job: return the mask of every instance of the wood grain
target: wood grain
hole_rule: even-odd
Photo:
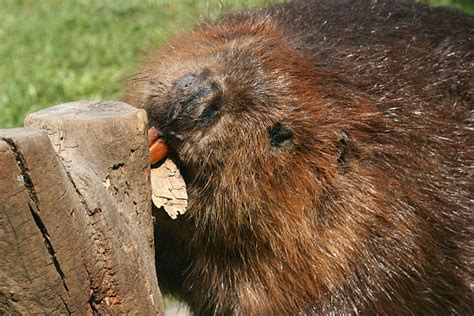
[[[162,301],[157,282],[154,260],[153,226],[151,214],[151,195],[149,181],[149,156],[146,140],[146,116],[144,112],[118,102],[78,102],[61,105],[31,114],[24,122],[29,128],[0,130],[0,242],[2,254],[0,258],[0,312],[11,313],[112,314],[162,314]]]

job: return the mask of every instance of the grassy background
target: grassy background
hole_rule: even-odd
[[[152,47],[177,33],[181,32],[200,20],[215,18],[219,13],[262,4],[262,0],[232,2],[215,0],[203,1],[99,0],[27,0],[21,1],[0,0],[0,128],[5,127],[21,126],[26,113],[59,103],[83,99],[119,99],[127,77],[136,69],[137,61]]]
[[[21,126],[25,114],[52,105],[69,101],[85,99],[119,100],[128,75],[132,74],[138,60],[152,47],[177,33],[182,32],[198,21],[205,19],[213,19],[221,13],[276,1],[262,0],[241,0],[237,1],[223,0],[191,1],[139,0],[0,0],[0,128]],[[436,4],[450,4],[474,13],[474,4],[472,0],[428,0]]]

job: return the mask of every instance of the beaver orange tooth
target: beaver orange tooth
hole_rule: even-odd
[[[159,138],[157,128],[153,127],[149,129],[148,134],[148,140],[150,152],[150,164],[154,164],[159,161],[161,160],[167,155],[168,151],[168,147],[164,141],[163,139]]]

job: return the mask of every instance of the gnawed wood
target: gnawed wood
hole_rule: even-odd
[[[0,309],[7,314],[25,313],[37,314],[70,313],[89,310],[87,303],[89,298],[87,270],[82,261],[82,256],[87,246],[86,232],[81,229],[87,227],[81,214],[83,210],[65,171],[56,157],[53,149],[46,135],[37,128],[0,130],[0,235],[1,250],[0,263]]]
[[[153,229],[151,215],[148,154],[146,139],[146,116],[144,112],[119,102],[78,102],[58,106],[32,114],[26,119],[25,124],[43,129],[51,141],[40,131],[34,128],[0,131],[0,210],[2,255],[0,259],[0,270],[3,275],[0,287],[0,308],[9,313],[65,313],[162,314],[162,302],[157,283],[154,261]]]
[[[188,202],[188,197],[185,182],[173,160],[167,159],[157,168],[153,168],[151,172],[152,198],[153,202],[157,208],[163,208],[172,219],[176,219],[178,215],[182,215],[185,213]]]

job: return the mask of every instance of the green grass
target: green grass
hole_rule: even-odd
[[[474,14],[474,1],[472,0],[423,0],[420,2],[427,2],[434,6],[448,6],[453,7],[466,12],[470,14]]]
[[[0,0],[0,128],[21,126],[25,115],[30,112],[56,104],[76,100],[87,99],[120,100],[126,79],[137,67],[137,63],[147,50],[177,33],[182,32],[200,20],[214,18],[221,12],[227,12],[245,7],[253,7],[276,0],[210,0],[204,1],[124,0]],[[474,5],[471,0],[429,0],[437,4],[450,4],[474,13]]]
[[[234,2],[213,0],[207,1],[189,1],[89,0],[30,0],[18,1],[0,0],[0,128],[21,126],[25,114],[54,104],[83,99],[121,99],[123,89],[127,77],[137,68],[137,63],[147,50],[177,33],[181,32],[200,20],[214,18],[221,12],[226,12],[244,7],[252,7],[265,1],[259,0]]]

